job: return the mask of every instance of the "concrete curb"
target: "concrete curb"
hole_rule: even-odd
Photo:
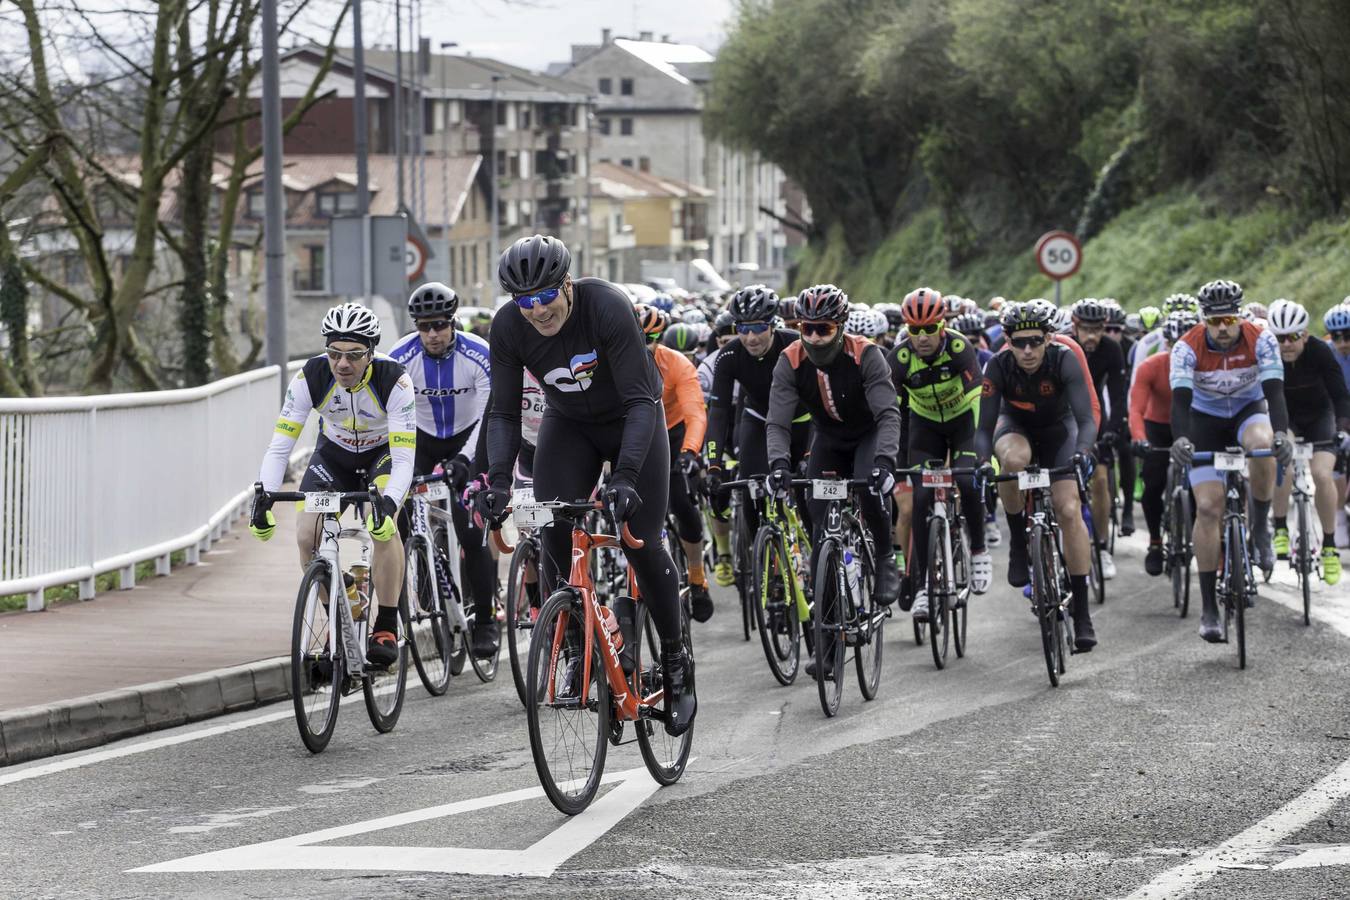
[[[105,692],[69,701],[0,712],[0,766],[94,747],[124,738],[279,701],[289,697],[290,658],[279,657],[165,681]]]

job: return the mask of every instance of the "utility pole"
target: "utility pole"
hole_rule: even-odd
[[[371,257],[372,234],[369,213],[368,146],[368,114],[366,101],[364,55],[362,27],[362,0],[353,0],[354,127],[357,174],[357,211],[361,219],[361,264],[362,302],[368,305],[372,293],[373,261]]]
[[[591,163],[593,112],[595,100],[594,96],[588,96],[584,114],[586,129],[586,138],[584,163],[585,191],[585,213],[584,218],[585,226],[583,247],[584,267],[578,274],[584,276],[588,273],[599,276],[599,271],[592,257],[592,240],[593,224],[591,219],[592,205],[592,184]]]
[[[404,86],[402,60],[402,31],[401,16],[403,0],[395,0],[395,32],[396,36],[395,53],[396,84],[394,96],[394,129],[397,181],[397,212],[402,213],[405,207],[404,144],[405,127],[403,105]]]
[[[441,103],[442,112],[441,153],[443,221],[443,228],[445,239],[447,267],[447,283],[453,282],[455,276],[454,263],[450,233],[451,226],[449,205],[450,195],[448,180],[449,136],[449,119],[450,101],[442,98]],[[445,92],[449,86],[446,72],[447,50],[458,46],[457,42],[441,42],[439,46],[441,52],[440,71],[441,91]]]
[[[279,396],[283,398],[288,384],[285,368],[288,358],[286,344],[287,332],[285,282],[285,214],[282,174],[284,159],[282,143],[277,14],[277,0],[264,0],[262,11],[263,51],[263,86],[262,107],[264,152],[265,248],[267,325],[266,329],[267,363],[280,366]]]
[[[499,175],[497,163],[497,155],[496,134],[498,118],[498,89],[496,84],[506,76],[494,73],[491,77],[491,110],[490,114],[491,152],[490,168],[492,185],[491,208],[491,237],[490,252],[487,262],[487,274],[485,281],[488,285],[492,284],[498,260],[500,256],[499,241]],[[489,300],[495,295],[495,291],[490,291]]]

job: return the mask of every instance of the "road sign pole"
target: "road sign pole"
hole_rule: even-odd
[[[1055,280],[1055,297],[1054,301],[1057,308],[1061,305],[1061,280]]]

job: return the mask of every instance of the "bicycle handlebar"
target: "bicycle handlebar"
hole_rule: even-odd
[[[271,503],[291,501],[305,501],[308,493],[338,493],[341,503],[353,503],[370,502],[373,507],[377,506],[381,495],[377,486],[372,483],[367,491],[355,492],[342,492],[320,491],[305,492],[299,491],[266,491],[261,482],[254,482],[255,495],[266,499]]]
[[[583,501],[538,501],[534,506],[562,511],[566,518],[579,518],[587,513],[598,509],[603,510],[604,506],[601,501],[588,499]],[[620,525],[620,539],[624,545],[631,549],[640,549],[645,546],[645,541],[636,537],[631,531],[626,521]],[[489,528],[491,537],[499,552],[510,554],[515,550],[514,546],[507,544],[501,534],[501,527],[499,523]],[[506,512],[511,512],[513,508],[508,506]]]
[[[1223,453],[1227,455],[1243,455],[1248,458],[1269,458],[1274,456],[1274,451],[1269,449],[1263,449],[1248,451],[1242,448],[1232,448],[1224,451],[1197,451],[1192,456],[1192,462],[1206,462],[1213,461],[1216,452]]]

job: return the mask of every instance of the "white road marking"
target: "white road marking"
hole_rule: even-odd
[[[1212,850],[1161,874],[1131,894],[1126,900],[1152,900],[1183,897],[1225,868],[1244,867],[1259,862],[1270,849],[1326,813],[1350,794],[1350,761],[1346,761],[1303,793],[1273,813]],[[1292,867],[1282,863],[1278,868]]]
[[[642,767],[604,776],[603,783],[620,782],[582,814],[565,820],[560,826],[525,850],[437,847],[380,846],[362,842],[350,846],[314,845],[334,840],[543,797],[542,787],[528,788],[416,810],[261,843],[197,855],[129,870],[135,873],[202,872],[276,870],[373,871],[430,872],[479,875],[549,877],[570,858],[600,838],[660,788]]]
[[[1293,858],[1278,864],[1273,868],[1278,870],[1343,865],[1350,865],[1350,845],[1339,845],[1312,849],[1304,852]]]
[[[244,820],[263,818],[279,813],[293,811],[296,807],[291,806],[269,808],[247,808],[217,813],[200,814],[199,818],[205,820],[199,824],[169,827],[166,832],[173,834],[191,834],[206,833],[223,828],[236,828],[244,826]]]
[[[335,794],[365,787],[384,779],[357,775],[342,775],[337,778],[316,784],[300,786],[297,791],[309,794],[318,795]]]

